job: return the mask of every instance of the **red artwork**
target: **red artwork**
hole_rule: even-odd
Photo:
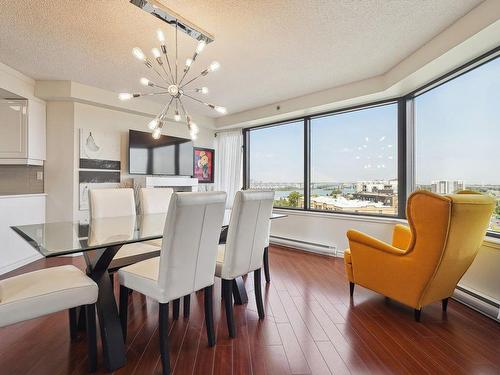
[[[215,150],[211,149],[203,148],[194,148],[194,177],[197,178],[200,183],[214,183],[214,164]]]

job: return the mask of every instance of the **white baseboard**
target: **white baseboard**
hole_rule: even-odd
[[[489,296],[487,296],[478,291],[459,285],[458,285],[453,295],[454,299],[487,316],[495,320],[500,322],[500,301],[496,300]]]
[[[276,236],[270,236],[270,243],[287,247],[295,248],[301,250],[319,254],[337,257],[343,257],[343,252],[339,252],[336,247],[322,244],[315,243],[299,240]]]
[[[41,258],[43,257],[39,254],[35,253],[35,254],[28,256],[30,257],[23,258],[15,262],[0,267],[0,275],[14,270],[25,265]]]

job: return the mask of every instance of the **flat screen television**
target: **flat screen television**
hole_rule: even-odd
[[[151,133],[131,130],[129,130],[129,174],[157,175],[168,175],[193,176],[193,144],[190,139],[180,138],[171,136],[163,135],[157,140],[152,137]]]

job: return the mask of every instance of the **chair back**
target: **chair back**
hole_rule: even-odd
[[[408,255],[415,258],[418,269],[414,272],[421,275],[426,282],[422,285],[422,289],[417,306],[422,306],[451,296],[456,286],[473,261],[484,239],[491,215],[495,206],[494,198],[485,195],[468,191],[463,191],[456,194],[442,196],[424,191],[417,191],[409,197],[407,207],[407,214],[412,234],[412,239],[408,249]]]
[[[140,199],[140,210],[141,214],[148,214],[167,213],[168,211],[170,199],[174,191],[172,188],[141,188],[139,193]]]
[[[160,256],[159,276],[158,282],[163,294],[170,300],[181,297],[213,284],[219,239],[224,213],[226,198],[226,192],[203,192],[201,193],[173,193],[170,200],[169,207],[165,223],[164,234]]]
[[[248,273],[262,267],[263,254],[269,233],[269,222],[272,212],[274,196],[274,191],[245,190],[236,193],[231,215],[224,255],[224,262],[221,271],[221,277],[225,279],[231,279]]]
[[[131,216],[136,215],[134,192],[132,188],[113,188],[109,189],[93,189],[89,190],[89,214],[91,219],[112,217]]]

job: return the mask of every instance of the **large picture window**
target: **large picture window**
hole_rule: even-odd
[[[275,207],[353,214],[405,217],[406,196],[411,190],[424,189],[439,194],[451,194],[464,189],[475,191],[495,197],[497,204],[489,224],[488,233],[500,238],[500,168],[498,164],[500,145],[500,49],[495,49],[411,94],[393,100],[301,118],[293,121],[245,129],[245,187],[275,189]]]
[[[249,140],[251,151],[249,155],[249,188],[254,189],[271,189],[275,191],[274,207],[302,208],[304,204],[304,121],[300,121],[274,126],[254,129],[249,132]]]
[[[489,230],[500,233],[500,167],[499,163],[500,137],[500,58],[497,58],[414,98],[415,112],[415,160],[416,188],[428,190],[440,194],[448,194],[465,189],[472,190],[491,195],[497,199],[496,209],[490,221]]]
[[[311,119],[311,171],[310,208],[316,210],[367,214],[398,215],[397,145],[398,113],[397,102],[376,107],[319,117]]]

